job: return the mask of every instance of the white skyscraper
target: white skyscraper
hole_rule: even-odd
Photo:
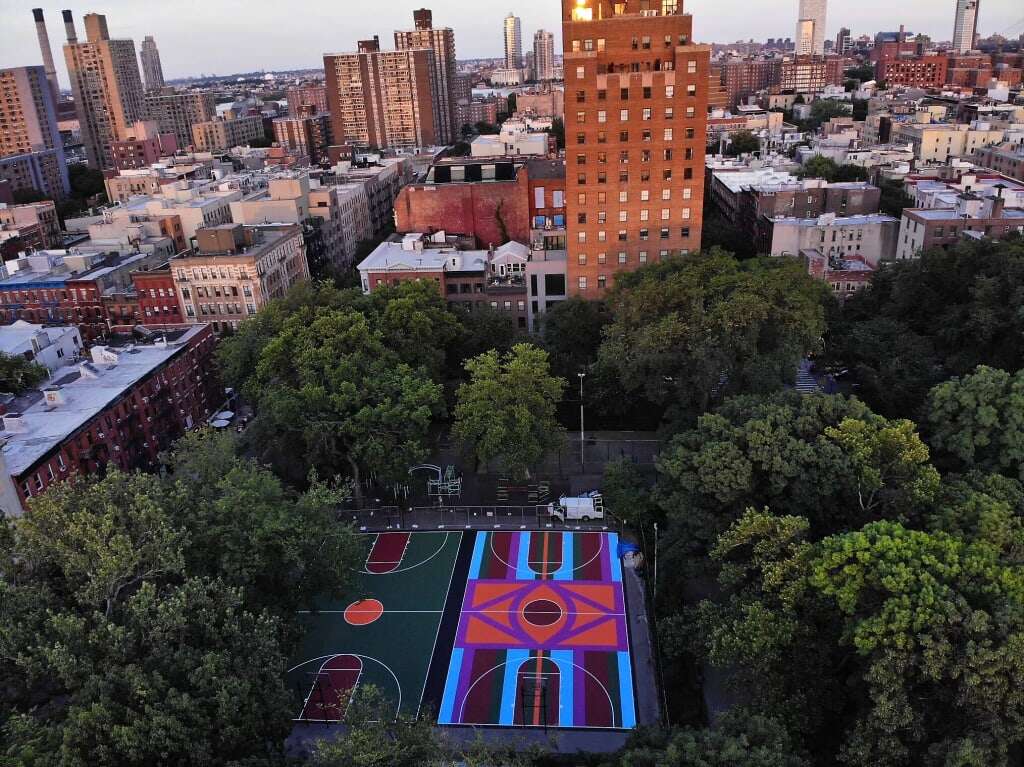
[[[801,55],[824,55],[824,46],[826,26],[827,0],[799,0],[799,12],[796,33],[796,54]]]
[[[977,31],[977,23],[980,0],[957,0],[954,31],[953,36],[953,47],[956,52],[963,53],[970,51],[974,46],[974,42]]]
[[[534,56],[535,78],[541,81],[554,80],[554,34],[541,29],[535,33],[533,47]]]
[[[504,20],[505,69],[518,69],[522,67],[522,46],[521,23],[520,18],[510,13]]]

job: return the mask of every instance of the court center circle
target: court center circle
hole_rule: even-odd
[[[344,612],[344,618],[347,623],[354,626],[366,626],[378,620],[384,614],[384,608],[382,603],[376,599],[364,599],[353,603],[346,608]]]
[[[523,617],[526,622],[532,625],[540,627],[551,626],[562,618],[563,614],[562,608],[553,601],[545,599],[540,599],[529,602],[523,609]]]

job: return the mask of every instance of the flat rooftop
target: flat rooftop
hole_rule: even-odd
[[[2,450],[8,473],[16,477],[33,466],[36,462],[103,411],[160,365],[174,357],[196,336],[204,330],[204,324],[166,333],[167,344],[151,344],[109,349],[117,354],[117,363],[82,363],[61,368],[45,383],[44,387],[59,386],[65,403],[53,408],[47,407],[42,390],[32,390],[13,399],[6,407],[8,413],[20,413],[25,429],[24,433],[12,433],[0,427],[0,440],[5,440]]]
[[[955,208],[909,208],[904,210],[904,214],[910,214],[919,219],[936,221],[953,220],[970,221],[981,217],[973,217],[958,215]],[[1005,208],[1002,212],[1001,219],[1008,219],[1016,222],[1024,222],[1024,209],[1018,208]]]
[[[771,219],[775,223],[808,227],[815,227],[824,225],[837,226],[859,226],[886,223],[898,223],[898,219],[882,214],[863,215],[842,217],[835,217],[830,224],[819,223],[820,218],[801,218],[779,217]]]

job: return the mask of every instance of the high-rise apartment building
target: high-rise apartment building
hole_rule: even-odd
[[[536,80],[547,81],[555,79],[554,42],[554,35],[540,28],[534,35],[533,49],[534,59],[534,76]]]
[[[837,35],[836,42],[835,53],[840,56],[845,56],[853,50],[853,40],[851,30],[847,28],[842,27]]]
[[[569,292],[589,298],[601,297],[617,273],[636,269],[646,263],[699,250],[701,238],[705,144],[710,73],[710,46],[692,44],[692,18],[677,0],[562,0],[565,81],[566,191]]]
[[[303,108],[314,107],[316,114],[326,114],[329,110],[327,102],[326,89],[324,85],[312,84],[306,84],[289,88],[286,93],[289,116],[296,117],[306,110]]]
[[[324,63],[328,104],[332,122],[332,134],[335,142],[376,148],[436,146],[441,134],[441,116],[435,110],[437,85],[433,51],[427,48],[393,51],[380,51],[378,39],[360,42],[356,53],[324,54]]]
[[[146,119],[158,122],[160,133],[173,133],[179,149],[185,149],[193,144],[192,125],[212,121],[216,116],[216,104],[214,94],[209,92],[196,92],[178,93],[169,88],[147,93],[144,99],[144,108]]]
[[[43,66],[31,66],[6,69],[0,69],[0,158],[19,158],[0,163],[0,178],[6,179],[14,190],[36,190],[60,199],[69,191],[68,176],[61,139],[57,126],[57,113],[51,85]]]
[[[977,24],[980,0],[956,0],[956,7],[953,40],[953,50],[959,53],[964,53],[973,49],[977,31]]]
[[[521,69],[523,59],[522,46],[521,19],[510,12],[503,22],[503,32],[505,56],[505,69]]]
[[[159,52],[153,36],[145,36],[140,48],[140,58],[146,91],[158,90],[164,86],[164,77]]]
[[[799,0],[799,10],[796,34],[796,55],[824,55],[824,45],[826,26],[827,0]]]
[[[448,144],[453,142],[460,126],[456,126],[456,105],[455,90],[456,58],[454,32],[450,27],[437,28],[433,26],[432,12],[428,9],[420,9],[414,12],[414,21],[415,29],[410,31],[395,31],[394,36],[396,49],[401,51],[428,48],[433,52],[433,59],[436,88],[434,109],[439,119],[439,128],[438,143]]]
[[[84,146],[89,165],[97,169],[109,169],[113,164],[111,149],[113,142],[126,139],[130,127],[144,116],[144,94],[134,42],[128,39],[110,40],[105,16],[98,14],[88,14],[84,17],[86,42],[78,42],[71,11],[63,11],[68,38],[63,50],[70,78]]]

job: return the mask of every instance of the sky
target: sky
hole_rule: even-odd
[[[112,38],[134,38],[137,48],[146,34],[156,37],[166,79],[204,74],[230,74],[241,71],[294,69],[321,67],[323,53],[355,50],[355,41],[379,35],[384,48],[393,48],[393,30],[412,28],[412,10],[424,6],[433,9],[435,26],[451,26],[455,31],[457,54],[460,58],[495,57],[503,56],[502,19],[511,10],[521,17],[525,50],[531,46],[533,34],[540,27],[554,32],[560,47],[560,0],[510,0],[500,5],[490,0],[376,0],[369,10],[362,0],[95,0],[87,6],[75,7],[71,0],[56,6],[46,6],[44,0],[0,0],[0,68],[41,63],[31,8],[43,5],[59,78],[66,88],[68,84],[61,46],[65,39],[60,10],[71,5],[80,37],[84,37],[82,16],[89,11],[106,14]],[[694,15],[694,39],[702,43],[794,36],[798,0],[685,0],[686,10]],[[955,0],[830,0],[827,37],[834,37],[842,25],[857,35],[897,29],[902,22],[910,32],[930,34],[936,40],[951,39]],[[983,37],[996,32],[1015,37],[1024,31],[1024,7],[1019,0],[981,0],[980,31]]]

